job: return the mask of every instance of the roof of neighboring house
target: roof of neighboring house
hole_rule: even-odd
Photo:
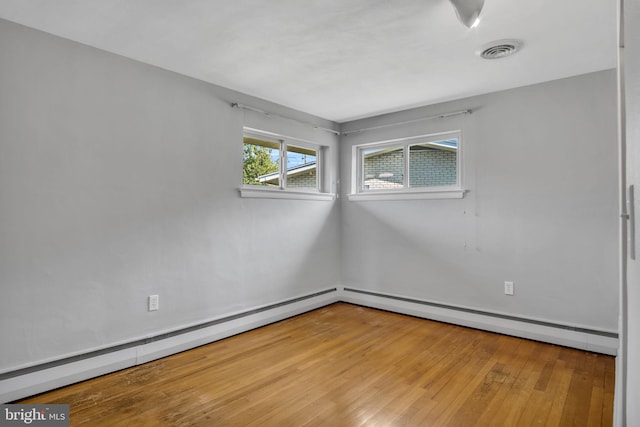
[[[458,141],[457,139],[453,139],[449,140],[445,140],[430,142],[420,143],[410,146],[412,151],[431,150],[438,149],[436,150],[453,151],[453,152],[457,151]],[[401,148],[397,146],[394,146],[386,148],[378,149],[373,148],[371,153],[367,153],[365,149],[365,156],[363,157],[368,158],[377,156],[398,150],[401,150]]]
[[[291,167],[287,169],[287,177],[298,175],[302,173],[316,169],[316,161],[311,161],[313,162],[308,162],[304,164]],[[277,180],[279,176],[279,172],[273,172],[275,173],[266,174],[258,177],[257,180],[260,182],[267,182]]]
[[[449,151],[457,151],[458,142],[455,138],[451,140],[446,140],[428,143],[417,144],[411,147],[412,149],[419,150],[424,150],[437,149]],[[287,177],[292,177],[311,170],[315,170],[317,165],[317,160],[294,166],[287,169]],[[265,182],[276,181],[279,177],[279,172],[273,172],[273,173],[262,175],[256,179],[260,182]],[[384,154],[398,149],[396,146],[388,149],[384,149],[365,155],[368,158]]]

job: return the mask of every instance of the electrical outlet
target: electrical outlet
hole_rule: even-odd
[[[510,281],[505,281],[504,284],[504,291],[505,295],[514,295],[514,282]]]
[[[159,310],[159,295],[150,295],[148,298],[148,311],[155,311]]]

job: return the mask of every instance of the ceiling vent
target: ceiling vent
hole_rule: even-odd
[[[508,39],[510,40],[501,40],[495,41],[489,44],[484,46],[479,52],[480,56],[485,59],[498,59],[506,57],[512,55],[518,51],[523,47],[523,42],[519,40]]]

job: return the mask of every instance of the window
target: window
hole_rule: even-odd
[[[264,186],[271,187],[280,187],[281,141],[246,136],[244,137],[243,158],[243,184]]]
[[[400,189],[404,187],[404,179],[405,173],[404,158],[404,147],[392,146],[387,148],[380,148],[362,149],[360,155],[363,167],[362,180],[362,185],[361,189],[365,191],[374,190],[387,190]]]
[[[317,190],[319,186],[317,168],[318,154],[317,150],[309,148],[287,145],[287,167],[286,180],[287,188],[315,189]]]
[[[273,197],[282,198],[282,195],[275,195],[274,191],[283,193],[303,195],[292,198],[324,199],[329,195],[331,200],[334,196],[323,193],[322,168],[322,161],[324,148],[307,142],[252,130],[245,131],[243,145],[243,187],[241,193],[242,197]],[[308,196],[318,193],[319,197]]]
[[[398,140],[361,145],[354,147],[355,162],[354,187],[350,198],[376,198],[381,199],[390,194],[395,199],[399,195],[407,196],[401,198],[460,198],[465,193],[461,186],[460,168],[461,160],[461,140],[459,131],[442,134],[429,135]]]

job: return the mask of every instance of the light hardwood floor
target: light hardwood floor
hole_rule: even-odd
[[[607,356],[341,303],[337,303],[311,312],[176,355],[26,399],[19,403],[67,403],[71,405],[71,425],[108,426],[299,426],[370,426],[608,426],[612,424],[614,379],[614,357]]]

